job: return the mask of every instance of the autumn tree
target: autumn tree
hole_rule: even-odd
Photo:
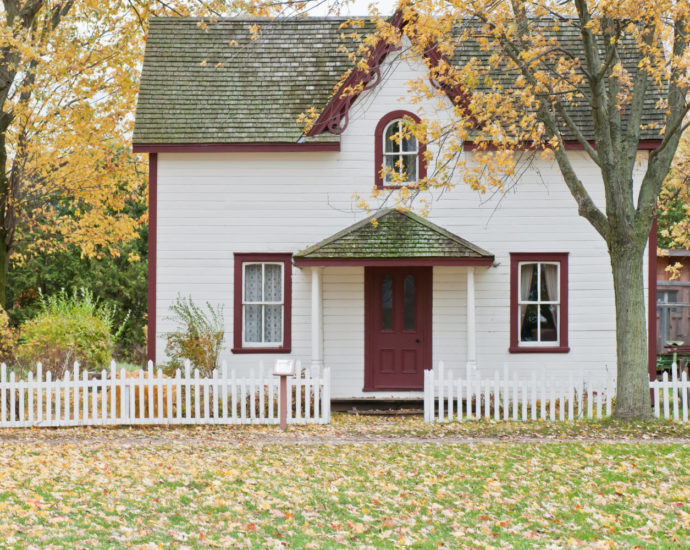
[[[4,0],[0,13],[0,305],[5,305],[8,271],[11,258],[20,263],[25,255],[47,254],[76,245],[88,259],[104,254],[117,254],[121,244],[133,239],[146,216],[134,217],[125,204],[133,199],[146,200],[146,159],[131,153],[131,132],[147,22],[150,17],[195,15],[210,19],[218,16],[241,13],[278,16],[300,14],[310,3],[250,1],[194,0]]]
[[[663,248],[683,248],[690,249],[690,131],[686,131],[683,135],[675,156],[670,173],[664,183],[659,199],[659,246]],[[668,270],[676,273],[681,266],[678,262]]]
[[[402,33],[411,39],[403,42],[399,28],[379,22],[378,38],[409,48],[408,54],[426,61],[429,73],[410,85],[414,95],[441,98],[450,89],[456,101],[449,124],[429,119],[410,125],[409,130],[441,150],[435,160],[436,171],[420,184],[423,190],[454,186],[459,172],[465,181],[481,191],[501,189],[507,177],[515,178],[525,150],[554,158],[580,213],[607,243],[615,292],[617,356],[617,418],[642,418],[651,416],[648,382],[643,264],[644,252],[655,218],[657,199],[677,148],[688,109],[688,41],[690,5],[687,1],[663,0],[461,0],[420,0],[400,2],[403,21]],[[575,140],[599,171],[604,185],[605,205],[596,204],[566,149],[566,142]],[[475,150],[470,159],[460,154],[466,141],[474,142]],[[403,202],[420,193],[403,187],[398,199]],[[587,117],[571,117],[574,106],[585,104]],[[648,154],[639,152],[642,138],[654,144]],[[643,174],[638,188],[634,183],[633,175],[642,166]],[[462,63],[453,60],[463,51]],[[649,123],[650,111],[658,121]]]

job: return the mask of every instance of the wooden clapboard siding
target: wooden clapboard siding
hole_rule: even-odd
[[[350,112],[350,123],[341,137],[341,151],[289,153],[158,153],[157,328],[157,362],[165,362],[163,334],[173,328],[165,316],[178,293],[225,306],[227,345],[222,357],[239,371],[248,370],[260,359],[272,364],[275,356],[230,355],[233,311],[233,252],[297,252],[363,218],[365,213],[355,211],[354,191],[367,197],[373,187],[374,130],[380,118],[392,110],[405,109],[418,113],[418,106],[398,99],[406,95],[406,83],[420,74],[421,69],[405,61],[391,70],[384,69],[385,81],[371,92],[363,93]],[[605,245],[588,222],[578,216],[576,204],[565,187],[556,164],[538,158],[516,187],[497,197],[481,196],[462,184],[432,203],[429,220],[495,254],[497,267],[476,269],[477,361],[482,368],[500,369],[507,360],[518,373],[545,362],[554,375],[602,375],[615,367],[614,302],[609,263]],[[509,354],[510,252],[569,252],[569,354]],[[364,289],[363,267],[324,268],[324,360],[332,369],[333,397],[373,396],[362,393],[364,350]],[[433,317],[433,362],[444,360],[447,369],[465,369],[465,270],[459,267],[435,267],[434,272]],[[311,286],[309,269],[293,269],[292,356],[309,365],[311,358]],[[604,205],[599,171],[581,151],[569,151],[573,165],[599,205]],[[433,101],[421,104],[425,116],[446,116]],[[390,392],[376,395],[406,395]]]

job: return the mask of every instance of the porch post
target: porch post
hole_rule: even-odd
[[[319,374],[324,365],[323,356],[323,316],[322,293],[322,277],[323,267],[312,267],[311,272],[312,285],[311,310],[311,319],[312,359],[312,369],[315,375]]]
[[[468,369],[476,369],[476,328],[475,305],[475,290],[474,267],[468,267],[466,276],[467,288],[467,297],[466,301],[467,309],[467,365]]]

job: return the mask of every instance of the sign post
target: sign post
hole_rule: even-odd
[[[273,374],[280,377],[279,402],[279,417],[281,429],[285,431],[287,428],[287,376],[295,376],[295,361],[290,359],[280,359],[275,361]]]

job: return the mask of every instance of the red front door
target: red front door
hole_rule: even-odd
[[[365,391],[386,390],[405,390],[414,391],[423,389],[423,370],[431,368],[432,267],[365,267]]]

